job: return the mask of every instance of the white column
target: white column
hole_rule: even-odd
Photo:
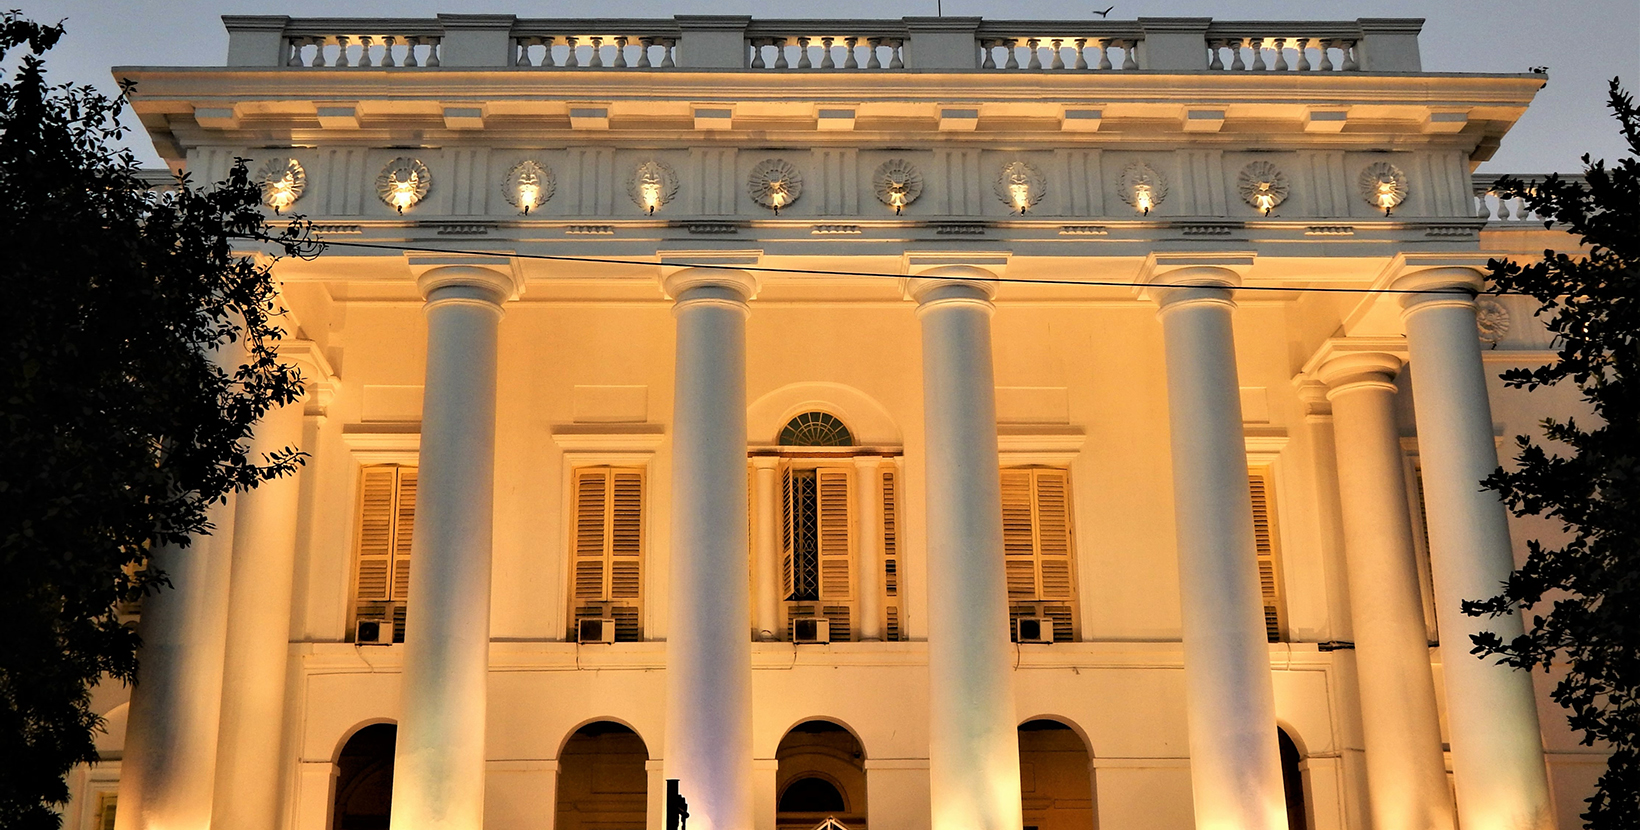
[[[139,630],[144,642],[138,654],[139,672],[132,692],[121,770],[116,830],[207,830],[211,825],[214,768],[216,759],[236,495],[211,508],[206,517],[215,526],[210,536],[195,537],[188,547],[165,546],[154,553],[154,564],[170,578],[171,586],[144,598]]]
[[[856,521],[855,525],[858,599],[860,640],[878,641],[883,639],[882,584],[883,580],[882,541],[882,510],[883,504],[882,479],[879,469],[881,459],[877,456],[858,456],[855,460]]]
[[[512,278],[500,270],[469,264],[434,267],[421,273],[417,284],[426,300],[427,356],[402,686],[402,713],[397,732],[391,820],[394,830],[480,830],[483,825],[497,354],[502,304],[517,292]]]
[[[248,830],[275,830],[279,825],[283,771],[281,747],[300,486],[300,473],[269,481],[237,497],[227,620],[213,825]],[[256,427],[248,456],[257,463],[266,463],[267,455],[299,445],[303,431],[303,403],[295,402],[269,412]]]
[[[1231,288],[1239,282],[1237,273],[1222,267],[1201,266],[1176,269],[1162,276],[1153,291],[1159,303],[1165,344],[1192,782],[1196,827],[1202,830],[1278,830],[1287,826],[1269,657],[1258,576],[1231,314],[1234,307]]]
[[[778,457],[758,456],[753,459],[755,474],[755,502],[757,510],[756,535],[754,550],[756,593],[756,636],[763,640],[779,640],[782,581],[779,568],[780,544],[779,540],[782,504],[778,484]]]
[[[1401,358],[1379,350],[1340,353],[1320,366],[1319,378],[1330,387],[1350,598],[1372,820],[1374,830],[1453,830],[1454,812],[1446,775],[1408,503],[1402,456],[1394,412],[1395,378]]]
[[[1403,300],[1427,512],[1437,617],[1443,637],[1443,667],[1459,824],[1465,830],[1545,830],[1554,826],[1531,675],[1470,654],[1470,634],[1490,630],[1507,642],[1524,631],[1519,615],[1477,619],[1463,614],[1460,602],[1494,597],[1514,567],[1505,509],[1497,494],[1479,485],[1499,465],[1476,325],[1473,297],[1469,294],[1409,294]],[[1427,268],[1396,280],[1396,289],[1479,291],[1483,279],[1473,268]]]
[[[927,504],[930,719],[930,774],[933,830],[1019,830],[1022,824],[1019,756],[1002,548],[1000,480],[990,326],[995,275],[986,269],[964,266],[943,266],[918,274],[911,283],[922,331]]]
[[[746,627],[750,609],[745,568],[747,545],[745,338],[748,298],[755,293],[755,282],[749,273],[730,269],[688,268],[665,277],[664,288],[673,299],[677,330],[673,425],[672,537],[669,570],[671,613],[667,644],[666,777],[680,779],[680,792],[689,803],[690,827],[705,830],[748,830],[753,824],[750,639]]]

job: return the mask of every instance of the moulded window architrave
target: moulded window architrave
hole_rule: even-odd
[[[639,470],[642,476],[642,559],[640,595],[643,599],[638,625],[644,640],[664,637],[656,620],[664,619],[664,605],[649,587],[654,571],[653,564],[665,561],[664,534],[656,534],[653,465],[654,454],[666,436],[658,425],[634,425],[635,429],[593,431],[578,427],[556,429],[551,437],[562,453],[559,488],[561,521],[558,533],[551,537],[564,553],[565,566],[558,569],[561,580],[553,608],[562,609],[569,620],[574,617],[576,600],[573,573],[574,566],[577,498],[576,480],[577,470],[602,467]]]
[[[1081,620],[1087,619],[1082,597],[1093,595],[1081,582],[1088,568],[1082,566],[1075,498],[1074,465],[1088,436],[1078,427],[1039,428],[1005,425],[999,429],[998,440],[1000,468],[1006,485],[1008,474],[1031,470],[1058,471],[1063,474],[1057,477],[1065,497],[1063,529],[1067,541],[1070,597],[1050,601],[1040,595],[1028,600],[1020,596],[1023,563],[1016,563],[1014,584],[1009,596],[1010,638],[1014,637],[1013,621],[1020,616],[1044,615],[1055,620],[1054,641],[1064,642],[1082,640]],[[1036,535],[1039,521],[1035,484],[1033,479],[1024,481],[1026,502],[1015,506],[1015,513],[1022,507],[1027,515],[1017,517],[1030,521],[1029,534]],[[1032,569],[1032,595],[1040,594],[1039,562]],[[1033,558],[1040,558],[1040,546],[1034,541],[1025,541],[1034,550]],[[1005,503],[1005,541],[1009,534],[1006,524],[1010,506]],[[1010,501],[1009,493],[1004,492],[1004,502]]]
[[[351,458],[349,470],[352,511],[349,524],[347,589],[336,598],[345,605],[345,612],[338,616],[346,627],[335,638],[339,640],[351,640],[353,627],[360,614],[360,558],[365,505],[366,471],[371,468],[400,467],[414,471],[419,463],[420,431],[353,429],[344,428],[341,439]],[[401,599],[394,610],[390,602],[388,613],[395,614],[394,625],[401,632],[408,609]],[[403,553],[408,554],[408,545],[403,545]]]

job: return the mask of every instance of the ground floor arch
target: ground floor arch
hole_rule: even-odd
[[[642,738],[628,726],[608,720],[597,720],[578,728],[565,743],[560,753],[554,828],[558,830],[641,830],[645,827],[648,795],[648,750]]]
[[[1090,753],[1081,735],[1069,725],[1057,719],[1038,718],[1024,722],[1018,727],[1023,815],[1025,830],[1092,830],[1097,824],[1093,772]]]
[[[776,753],[776,819],[779,830],[808,830],[829,817],[853,830],[865,827],[867,811],[863,746],[853,733],[839,724],[823,720],[810,720],[795,725],[783,736]]]
[[[394,759],[397,725],[390,723],[376,723],[359,728],[343,744],[336,762],[337,775],[332,813],[331,830],[388,830],[392,797]]]

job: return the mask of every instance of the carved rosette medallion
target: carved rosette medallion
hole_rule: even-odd
[[[1119,178],[1118,187],[1118,195],[1127,203],[1145,215],[1165,200],[1168,190],[1168,184],[1159,172],[1144,162],[1133,162],[1126,167]]]
[[[1040,202],[1046,193],[1046,178],[1037,168],[1027,162],[1021,160],[1009,163],[1003,167],[994,184],[994,193],[1011,209],[1022,214]]]
[[[777,213],[782,209],[792,204],[800,197],[802,189],[802,178],[796,169],[784,159],[765,159],[752,168],[748,181],[748,193],[755,202]]]
[[[897,213],[917,199],[923,190],[923,177],[914,165],[904,159],[892,159],[886,161],[877,168],[873,176],[873,180],[876,196],[880,202],[893,208]]]
[[[555,179],[549,167],[533,160],[524,160],[511,168],[503,182],[503,193],[508,202],[526,214],[550,200],[555,191]]]
[[[1476,301],[1476,319],[1479,338],[1483,343],[1496,344],[1506,337],[1511,326],[1511,318],[1507,309],[1501,304],[1492,299],[1481,298]]]
[[[1243,200],[1252,207],[1266,214],[1284,202],[1289,192],[1289,184],[1286,175],[1274,164],[1268,161],[1259,160],[1250,163],[1243,168],[1238,177],[1238,189]]]
[[[1399,168],[1388,162],[1377,162],[1366,167],[1359,176],[1358,185],[1362,197],[1373,207],[1387,212],[1404,202],[1408,194],[1408,189],[1405,175]]]
[[[376,179],[378,194],[383,202],[401,212],[419,203],[428,193],[431,181],[430,171],[420,160],[407,157],[399,157],[388,162]]]
[[[648,160],[637,166],[628,182],[628,193],[633,202],[650,214],[668,204],[676,195],[679,187],[678,177],[671,166],[660,160]]]
[[[269,159],[259,168],[255,179],[261,187],[263,204],[277,212],[281,211],[300,199],[305,189],[306,175],[303,166],[294,158],[283,157]]]

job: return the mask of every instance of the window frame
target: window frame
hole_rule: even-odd
[[[561,567],[555,569],[559,581],[553,599],[562,626],[555,625],[548,638],[569,635],[574,614],[575,593],[573,576],[577,497],[575,487],[576,470],[589,467],[641,468],[644,480],[643,493],[640,587],[639,642],[665,639],[664,623],[666,610],[664,592],[657,592],[653,586],[664,583],[667,557],[666,534],[655,532],[660,492],[656,488],[654,456],[666,437],[658,424],[630,424],[627,429],[588,429],[586,424],[558,427],[551,436],[561,453],[559,479],[560,525],[553,544],[561,554]],[[564,641],[574,642],[573,636]]]

